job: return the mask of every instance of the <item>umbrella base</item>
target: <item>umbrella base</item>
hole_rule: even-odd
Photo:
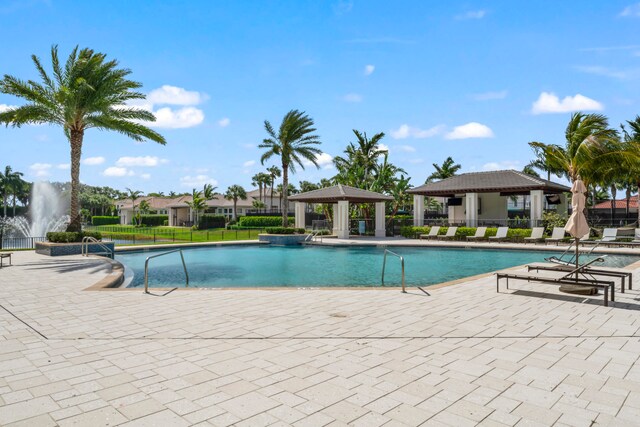
[[[571,294],[586,295],[598,295],[598,289],[594,287],[581,285],[562,284],[559,289],[562,292]]]

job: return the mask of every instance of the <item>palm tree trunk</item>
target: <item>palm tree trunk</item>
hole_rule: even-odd
[[[17,195],[13,194],[13,204],[12,202],[13,208],[13,217],[17,216],[16,215],[16,196]]]
[[[233,211],[234,209],[234,219],[237,223],[237,198],[235,198],[233,200],[234,202],[233,207],[234,205]]]
[[[81,224],[79,198],[80,183],[79,178],[81,154],[83,138],[83,131],[71,130],[70,134],[71,156],[71,185],[70,222],[67,227],[67,231],[72,232],[77,232],[81,231]]]
[[[274,184],[275,178],[272,174],[271,181],[271,187],[270,202],[269,211],[270,213],[273,207],[273,198]]]
[[[630,207],[631,187],[630,184],[627,184],[626,189],[626,200],[625,219],[625,224],[628,220]]]
[[[282,205],[282,226],[286,228],[288,225],[288,164],[284,163],[282,164],[283,170],[283,183],[282,196],[283,200]]]
[[[615,210],[617,190],[615,184],[612,184],[611,187],[612,200],[611,201],[611,225],[613,225],[615,217]]]
[[[5,187],[3,194],[3,215],[6,219],[7,215],[7,194],[6,189]]]

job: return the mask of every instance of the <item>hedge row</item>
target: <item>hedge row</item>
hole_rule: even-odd
[[[91,220],[93,226],[108,225],[115,225],[120,224],[120,217],[116,216],[93,216]]]
[[[168,222],[168,215],[153,215],[140,215],[140,223],[141,225],[153,227],[154,226],[161,226],[165,225],[165,221]]]
[[[267,227],[265,231],[269,234],[304,234],[306,229],[302,228],[294,228],[274,227]]]
[[[45,235],[48,241],[54,243],[60,243],[81,242],[84,237],[93,237],[98,240],[102,240],[102,236],[100,232],[81,231],[83,232],[49,232]]]
[[[402,236],[408,238],[417,238],[421,234],[427,234],[431,231],[431,226],[415,227],[417,226],[403,226],[400,231]],[[527,228],[509,228],[507,235],[508,238],[519,238],[530,237],[532,230]],[[477,228],[475,227],[458,227],[455,236],[459,238],[475,235]],[[485,237],[494,236],[497,234],[497,227],[488,227]],[[448,232],[448,227],[440,227],[438,235],[444,235]]]
[[[225,216],[221,215],[208,214],[204,214],[199,218],[198,225],[198,229],[202,230],[206,229],[219,228],[225,228],[225,220],[226,222]]]
[[[282,217],[268,216],[243,216],[239,218],[239,225],[243,227],[277,227],[282,225]],[[293,216],[288,218],[289,224],[293,224],[294,220]]]

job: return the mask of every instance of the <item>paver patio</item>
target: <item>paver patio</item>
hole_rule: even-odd
[[[640,291],[617,292],[615,303],[603,308],[600,297],[588,299],[556,293],[553,286],[518,283],[513,290],[497,293],[493,276],[430,291],[431,297],[411,288],[408,295],[395,290],[181,290],[162,296],[145,295],[139,290],[90,291],[84,290],[107,275],[112,267],[101,259],[76,257],[50,258],[27,252],[16,252],[13,265],[0,271],[0,425],[66,426],[131,425],[228,425],[249,426],[272,425],[318,426],[471,425],[637,425],[640,414]]]

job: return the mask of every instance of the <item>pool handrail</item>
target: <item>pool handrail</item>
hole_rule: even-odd
[[[180,252],[182,262],[186,280],[186,288],[189,284],[189,277],[186,265],[183,254],[182,249],[173,250],[154,255],[147,257],[145,262],[144,273],[144,293],[149,293],[148,288],[148,266],[151,259],[166,255],[177,252]]]
[[[96,255],[104,254],[108,256],[112,259],[114,258],[114,254],[113,250],[94,237],[92,236],[86,236],[82,238],[81,247],[81,256],[88,256],[90,252],[89,251],[89,244],[96,244],[102,249],[106,252],[92,252]]]
[[[387,256],[388,252],[389,253],[396,257],[400,259],[401,263],[401,276],[402,292],[406,294],[405,285],[405,270],[404,257],[401,256],[394,252],[387,249],[385,249],[384,254],[384,258],[383,262],[381,282],[382,282],[382,286],[384,286],[384,279]]]

